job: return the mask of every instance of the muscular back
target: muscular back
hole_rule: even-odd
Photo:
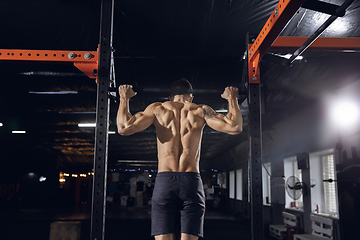
[[[205,125],[204,112],[201,106],[191,103],[175,102],[170,101],[156,104],[153,111],[155,118],[154,124],[156,128],[157,134],[158,158],[159,163],[158,168],[158,172],[166,171],[199,172],[199,165],[202,131]]]
[[[233,87],[226,87],[221,97],[228,101],[229,111],[226,116],[216,112],[208,106],[204,105],[197,105],[192,103],[193,96],[185,94],[184,95],[178,94],[170,98],[171,101],[161,103],[157,102],[149,105],[143,112],[139,112],[132,116],[129,110],[129,99],[136,95],[131,85],[120,85],[119,89],[120,101],[117,117],[117,126],[119,135],[127,136],[142,131],[154,123],[157,132],[158,158],[159,162],[158,167],[158,171],[199,172],[199,165],[202,130],[206,124],[214,130],[234,135],[242,132],[242,117],[237,100],[238,93],[238,89]]]

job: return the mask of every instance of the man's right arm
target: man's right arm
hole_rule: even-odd
[[[234,135],[241,133],[242,131],[243,120],[237,100],[238,94],[238,89],[234,87],[227,87],[224,92],[221,96],[228,101],[229,105],[229,112],[225,117],[223,114],[217,113],[211,108],[205,105],[202,106],[204,113],[204,117],[207,125],[215,130]]]
[[[154,112],[154,108],[161,103],[154,103],[149,105],[143,112],[139,112],[134,115],[131,114],[129,110],[129,99],[137,94],[132,90],[132,86],[128,85],[121,85],[119,88],[120,101],[119,108],[117,114],[117,126],[119,134],[127,136],[143,130],[150,126],[154,121],[155,117]]]

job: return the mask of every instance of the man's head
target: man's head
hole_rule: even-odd
[[[176,81],[172,84],[171,89],[178,89],[182,91],[177,92],[175,91],[171,93],[170,100],[173,101],[175,101],[173,100],[179,98],[183,99],[188,102],[192,102],[193,97],[192,93],[187,93],[186,90],[188,90],[193,89],[191,84],[187,79],[183,78],[181,79]]]

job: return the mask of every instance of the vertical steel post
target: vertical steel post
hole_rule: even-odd
[[[99,52],[98,75],[97,93],[96,114],[95,148],[94,157],[93,197],[92,198],[91,225],[91,229],[90,240],[104,240],[105,226],[106,200],[106,187],[107,173],[108,151],[108,130],[110,102],[108,98],[108,88],[110,84],[112,47],[113,25],[114,0],[102,0],[101,3],[100,29]]]
[[[264,240],[263,208],[262,185],[262,146],[261,113],[261,104],[260,83],[252,83],[253,79],[249,79],[252,76],[248,76],[248,93],[249,125],[249,164],[250,168],[249,175],[250,185],[251,219],[251,232],[252,230],[251,239],[254,240]],[[254,36],[248,33],[247,40],[247,46],[253,43]],[[248,49],[249,52],[249,46]]]

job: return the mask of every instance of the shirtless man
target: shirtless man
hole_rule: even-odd
[[[203,236],[203,227],[205,203],[204,192],[199,172],[200,148],[203,128],[206,124],[215,130],[234,135],[242,132],[242,117],[237,100],[238,94],[238,89],[234,87],[227,87],[221,96],[229,102],[229,112],[226,116],[217,113],[207,105],[199,105],[192,103],[193,97],[190,93],[173,93],[169,101],[163,103],[157,102],[151,104],[142,112],[132,115],[129,111],[129,99],[136,95],[131,85],[121,85],[119,89],[120,101],[117,117],[117,125],[119,134],[126,136],[143,130],[154,124],[156,128],[158,156],[158,173],[156,178],[152,201],[152,235],[157,240],[173,240],[178,225],[182,226],[180,230],[182,240],[195,240]],[[177,81],[172,85],[172,89],[192,89],[191,85],[185,78]]]

